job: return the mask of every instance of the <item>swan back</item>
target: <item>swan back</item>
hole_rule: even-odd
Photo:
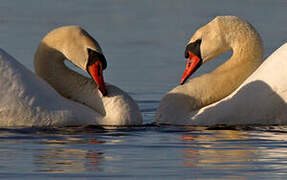
[[[105,115],[100,114],[85,106],[67,99],[58,94],[50,85],[35,75],[2,49],[0,49],[0,94],[1,98],[0,105],[0,127],[23,126],[23,127],[32,126],[62,126],[95,125],[112,125],[117,126],[138,125],[142,123],[142,117],[139,109],[137,105],[128,94],[116,87],[111,85],[107,85],[109,95],[102,98],[100,101],[104,106],[106,111]]]
[[[238,89],[221,101],[202,108],[200,111],[190,114],[190,118],[186,119],[187,121],[181,123],[183,124],[204,125],[227,124],[262,124],[266,125],[283,124],[287,124],[287,78],[286,73],[287,61],[287,43],[285,43],[268,57],[256,71],[242,83]]]
[[[1,98],[0,105],[0,127],[17,126],[55,126],[74,125],[93,124],[97,124],[97,119],[102,118],[99,114],[86,107],[68,100],[62,97],[50,86],[18,62],[11,56],[3,50],[0,49],[0,94]]]

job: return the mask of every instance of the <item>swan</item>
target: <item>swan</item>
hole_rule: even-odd
[[[156,123],[161,124],[188,125],[199,125],[206,126],[222,124],[231,125],[254,125],[287,124],[287,78],[286,74],[287,64],[287,43],[282,46],[263,62],[263,47],[261,38],[254,28],[246,21],[238,17],[232,16],[218,16],[210,22],[196,31],[186,46],[185,55],[188,61],[184,72],[180,81],[181,85],[176,87],[167,93],[162,99],[159,105],[156,115]],[[187,78],[201,65],[208,61],[213,59],[228,50],[232,50],[232,56],[228,60],[211,72],[192,79],[186,82]]]
[[[90,125],[102,125],[121,126],[138,125],[142,124],[142,115],[137,105],[129,95],[117,87],[104,82],[103,71],[107,65],[106,60],[98,43],[83,28],[76,26],[64,26],[51,31],[43,38],[38,47],[34,57],[34,64],[36,75],[26,68],[5,51],[0,49],[0,127],[22,126],[27,127],[35,126],[46,127]],[[71,61],[76,66],[90,74],[93,80],[82,75],[66,67],[64,63],[66,59]]]

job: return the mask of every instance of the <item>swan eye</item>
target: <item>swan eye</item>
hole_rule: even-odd
[[[87,64],[88,66],[95,63],[95,61],[99,60],[102,64],[102,68],[103,70],[106,69],[107,65],[107,63],[106,59],[104,55],[96,51],[89,48],[87,49],[89,57],[88,58],[88,64]]]
[[[190,43],[186,46],[185,53],[185,58],[188,58],[189,56],[189,52],[191,52],[195,54],[196,55],[201,59],[201,57],[200,46],[202,41],[203,40],[199,39],[195,41],[191,43]]]

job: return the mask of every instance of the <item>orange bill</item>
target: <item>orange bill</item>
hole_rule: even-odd
[[[191,52],[189,50],[188,54],[189,52],[189,57],[187,58],[187,62],[185,70],[180,80],[180,84],[183,85],[185,82],[193,72],[195,72],[200,65],[201,65],[201,61],[199,57],[195,55]]]
[[[107,93],[107,92],[105,88],[105,85],[103,75],[103,70],[102,63],[100,61],[96,61],[95,63],[89,66],[88,65],[88,70],[90,74],[98,86],[98,87],[104,97]]]

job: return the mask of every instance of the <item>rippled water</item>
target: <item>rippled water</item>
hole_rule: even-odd
[[[286,177],[287,169],[287,157],[286,132],[254,130],[245,131],[241,130],[204,130],[200,128],[154,127],[143,127],[139,128],[116,130],[108,130],[89,128],[75,128],[52,130],[27,129],[13,130],[1,130],[0,178],[15,178],[24,177],[28,179],[51,178],[71,178],[128,179],[187,179],[191,178],[208,179],[214,179],[227,178],[231,179],[246,178],[261,178],[265,179]]]
[[[7,179],[65,179],[208,179],[284,179],[287,174],[287,158],[286,127],[159,127],[148,125],[154,121],[154,116],[158,104],[163,95],[170,89],[179,84],[179,79],[184,68],[184,58],[183,54],[186,43],[194,31],[211,20],[218,15],[236,15],[248,20],[260,33],[264,42],[266,57],[286,41],[287,26],[286,19],[286,13],[287,2],[283,0],[249,0],[245,1],[227,0],[216,1],[212,0],[147,0],[143,1],[125,0],[68,0],[38,0],[20,1],[2,0],[0,4],[0,48],[3,48],[33,72],[33,54],[41,38],[51,29],[64,25],[76,24],[84,27],[101,45],[108,62],[108,67],[104,74],[106,81],[116,85],[129,92],[135,99],[143,112],[145,127],[111,130],[98,129],[94,127],[85,128],[43,129],[26,128],[22,129],[0,129],[0,178]],[[201,67],[195,76],[209,71],[226,59],[231,54],[228,53]]]

